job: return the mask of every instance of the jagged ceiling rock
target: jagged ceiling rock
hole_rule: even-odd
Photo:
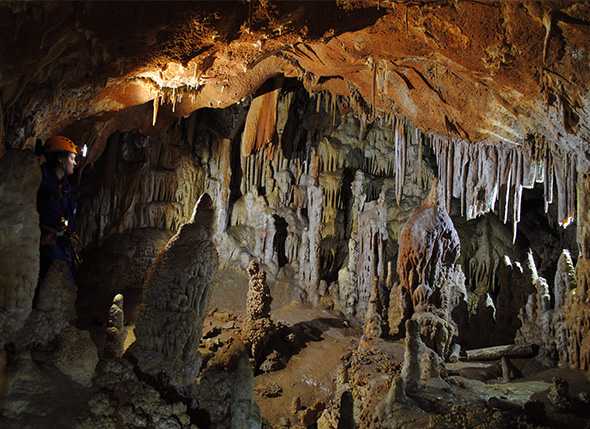
[[[579,163],[585,168],[590,158],[587,142],[590,138],[589,88],[590,4],[580,1],[509,1],[487,2],[366,0],[329,2],[275,2],[271,1],[125,4],[97,3],[32,3],[4,2],[0,7],[0,34],[2,38],[0,76],[1,103],[4,107],[7,145],[14,146],[30,145],[32,136],[45,137],[80,119],[97,115],[101,126],[107,127],[112,118],[108,113],[152,101],[154,110],[165,110],[184,117],[200,107],[224,107],[252,94],[269,78],[281,74],[301,78],[308,90],[324,90],[358,99],[366,117],[388,111],[404,116],[422,129],[475,141],[485,139],[520,143],[530,134],[584,154]],[[102,151],[99,143],[94,152]]]

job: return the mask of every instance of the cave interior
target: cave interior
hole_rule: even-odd
[[[7,1],[0,2],[0,424],[4,428],[590,428],[590,3],[583,0],[279,0],[123,2]],[[56,135],[68,136],[80,149],[74,173],[67,177],[77,205],[75,221],[77,264],[55,259],[44,276],[40,274],[40,250],[44,244],[37,204],[45,156],[34,148]]]

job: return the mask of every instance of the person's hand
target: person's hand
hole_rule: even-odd
[[[55,233],[51,232],[45,232],[41,234],[40,243],[41,246],[55,245],[56,243],[57,236]]]

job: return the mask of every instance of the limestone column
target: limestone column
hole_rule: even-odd
[[[577,211],[578,215],[577,224],[577,239],[579,247],[579,253],[580,259],[590,259],[590,173],[583,174],[579,174],[577,188]]]
[[[577,287],[566,296],[565,314],[566,328],[569,334],[568,351],[570,366],[585,370],[590,369],[590,295],[589,291],[590,285],[590,173],[578,174],[577,193],[577,210],[578,214],[577,225],[577,239],[579,247],[579,254],[576,269],[576,275]]]
[[[221,179],[219,183],[217,207],[217,232],[222,234],[226,230],[228,222],[230,186],[232,172],[231,171],[231,139],[222,139],[219,143],[219,171]]]

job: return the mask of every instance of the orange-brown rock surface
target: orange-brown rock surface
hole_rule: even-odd
[[[590,70],[588,52],[590,6],[584,2],[562,0],[548,1],[449,2],[368,0],[356,2],[223,2],[126,4],[96,3],[4,3],[0,8],[3,58],[0,81],[7,145],[22,146],[30,136],[47,136],[80,119],[100,115],[92,126],[99,131],[117,119],[110,113],[152,101],[153,109],[183,116],[201,107],[226,107],[253,93],[270,77],[282,74],[301,78],[309,89],[321,89],[354,98],[366,117],[389,111],[405,116],[422,129],[472,140],[488,139],[520,143],[530,134],[568,148],[586,149],[589,136],[587,105]],[[99,154],[107,136],[100,134],[90,160]],[[149,121],[158,121],[152,111],[137,112]]]

